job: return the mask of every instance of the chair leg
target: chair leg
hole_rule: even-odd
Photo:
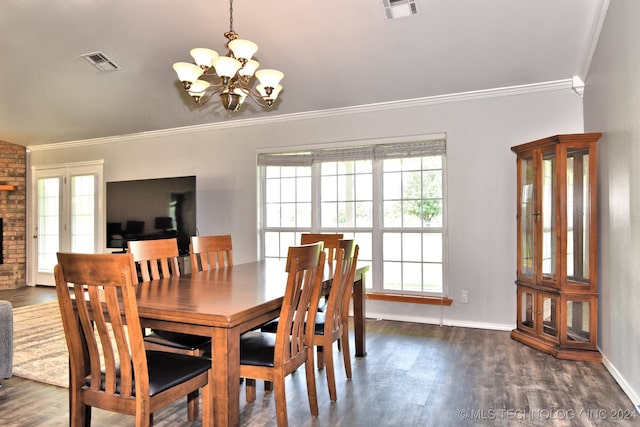
[[[323,347],[321,346],[317,346],[317,368],[318,370],[322,370],[324,368],[325,364],[324,356],[323,351]]]
[[[341,340],[342,342],[342,350],[345,369],[346,376],[348,379],[352,379],[352,371],[350,355],[350,350],[348,332],[348,328],[343,328],[343,335]]]
[[[135,418],[135,426],[138,427],[148,427],[153,425],[153,421],[152,414],[147,410],[145,411],[136,411]]]
[[[277,422],[278,427],[288,427],[288,421],[286,400],[285,383],[284,376],[281,374],[275,376],[273,383],[274,383],[275,404],[276,408]]]
[[[314,354],[313,345],[307,349],[308,354],[308,358],[305,363],[305,367],[307,387],[308,396],[311,414],[317,418],[319,412],[318,407],[317,394],[316,379],[314,369]]]
[[[337,395],[335,377],[334,359],[333,356],[332,346],[324,346],[328,350],[325,355],[325,368],[330,398],[331,401],[337,401]]]
[[[199,406],[199,394],[198,389],[188,394],[187,398],[188,418],[189,421],[194,421],[198,418]]]
[[[246,385],[246,401],[249,402],[254,402],[256,399],[256,380],[252,378],[247,378],[245,379]]]
[[[69,396],[70,427],[77,427],[90,426],[91,422],[91,406],[84,405],[81,401],[81,397],[80,393],[72,391],[75,396]],[[69,386],[73,388],[73,385]]]
[[[204,420],[213,420],[214,412],[213,405],[213,401],[212,388],[211,384],[207,383],[202,389],[201,397],[202,407],[202,426],[206,425]]]

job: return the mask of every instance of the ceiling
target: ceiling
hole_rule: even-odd
[[[237,114],[224,111],[216,100],[196,108],[184,94],[171,65],[177,61],[192,61],[188,51],[194,47],[208,47],[224,53],[224,32],[229,29],[229,5],[227,0],[1,0],[0,11],[0,139],[26,146],[88,139],[235,120],[316,111],[567,79],[584,71],[592,43],[595,24],[604,0],[416,0],[419,15],[387,21],[382,0],[236,0],[234,4],[234,30],[242,37],[256,42],[260,48],[256,56],[263,68],[275,68],[284,72],[283,90],[273,109],[267,112],[248,100]],[[103,73],[80,57],[84,53],[102,51],[122,69]]]

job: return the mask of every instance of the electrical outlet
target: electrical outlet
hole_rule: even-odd
[[[462,290],[461,293],[461,297],[460,302],[463,303],[469,303],[469,291],[467,290]]]

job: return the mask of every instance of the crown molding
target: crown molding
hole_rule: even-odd
[[[142,140],[173,135],[183,135],[208,131],[289,122],[293,121],[317,119],[354,114],[394,110],[457,102],[464,102],[491,98],[559,90],[572,90],[572,78],[553,81],[523,85],[457,93],[364,105],[298,113],[283,114],[275,116],[242,119],[198,125],[121,135],[56,143],[27,146],[28,151],[33,152],[56,150],[66,148],[82,147],[134,140]]]
[[[586,82],[587,77],[591,64],[599,39],[606,16],[610,2],[610,0],[598,0],[596,8],[588,37],[585,43],[585,49],[582,56],[583,57],[581,66],[578,71],[578,75],[583,82]]]

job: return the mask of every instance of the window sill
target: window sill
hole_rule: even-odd
[[[374,300],[396,302],[409,303],[444,306],[452,306],[452,299],[445,297],[437,297],[415,296],[401,295],[381,293],[367,293],[365,297],[369,300]]]

